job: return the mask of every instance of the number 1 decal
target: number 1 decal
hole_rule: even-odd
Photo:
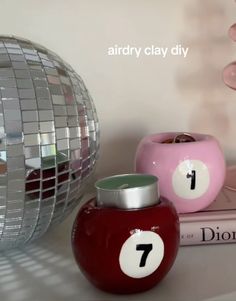
[[[195,189],[196,185],[196,171],[194,170],[192,170],[190,175],[189,172],[186,176],[187,178],[191,178],[191,182],[190,189],[193,190]]]
[[[136,250],[139,251],[143,251],[139,265],[139,267],[143,267],[145,266],[148,254],[150,253],[153,248],[153,245],[151,244],[139,244],[136,246]]]
[[[208,166],[204,162],[200,160],[195,160],[187,159],[183,161],[178,162],[172,174],[172,187],[176,195],[182,199],[191,200],[197,199],[202,196],[208,191],[210,184],[210,175]]]

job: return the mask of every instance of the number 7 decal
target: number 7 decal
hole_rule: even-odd
[[[122,245],[119,256],[119,261],[120,267],[123,273],[130,277],[137,278],[142,278],[147,276],[151,274],[156,271],[161,263],[164,256],[164,243],[160,235],[152,231],[142,231],[137,229],[135,233],[128,237]]]
[[[145,266],[148,254],[150,253],[153,248],[153,245],[151,244],[139,244],[136,246],[136,250],[139,251],[143,251],[139,265],[139,267],[143,267]]]

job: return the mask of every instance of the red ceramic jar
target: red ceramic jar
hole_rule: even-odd
[[[72,245],[75,258],[81,270],[88,279],[97,287],[103,290],[113,293],[137,293],[151,288],[157,284],[169,271],[175,260],[179,244],[179,223],[176,211],[171,203],[163,198],[156,199],[156,204],[145,207],[141,207],[142,199],[144,204],[153,203],[157,195],[156,177],[147,175],[126,175],[120,176],[120,180],[130,176],[138,178],[145,177],[149,177],[149,179],[155,179],[155,185],[151,185],[153,189],[149,190],[149,201],[143,199],[148,195],[142,192],[149,186],[144,184],[144,188],[129,186],[123,190],[126,197],[122,196],[122,188],[118,188],[116,192],[118,196],[113,201],[105,198],[104,191],[95,199],[88,201],[80,210],[75,221],[72,234]],[[128,204],[125,201],[127,196],[132,197],[132,191],[133,189],[133,197],[137,195],[136,202],[133,198]],[[120,208],[117,207],[117,200],[120,200]],[[150,190],[154,191],[152,197],[150,198]],[[113,203],[113,207],[107,207],[103,205],[105,204],[111,206]],[[107,189],[108,194],[113,190]],[[124,183],[130,182],[126,178]],[[100,199],[103,194],[103,201]],[[100,181],[107,180],[107,178]]]

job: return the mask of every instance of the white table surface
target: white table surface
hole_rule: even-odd
[[[169,273],[162,282],[153,289],[142,294],[128,295],[114,295],[103,292],[93,287],[83,276],[76,265],[72,253],[70,239],[72,225],[78,208],[61,224],[56,228],[52,229],[40,239],[34,243],[27,245],[24,249],[7,251],[0,255],[0,301],[58,301],[67,300],[71,301],[114,300],[133,300],[137,301],[142,300],[148,301],[149,300],[179,300],[183,301],[206,300],[216,301],[229,300],[236,300],[236,244],[228,244],[201,246],[181,247],[174,265]]]

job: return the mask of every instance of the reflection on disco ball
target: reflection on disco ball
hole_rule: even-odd
[[[93,170],[96,161],[99,144],[98,137],[98,120],[93,102],[82,80],[69,65],[54,53],[35,43],[16,37],[0,36],[0,249],[8,248],[17,246],[39,237],[47,230],[50,225],[60,222],[77,204],[83,194],[86,183]]]

